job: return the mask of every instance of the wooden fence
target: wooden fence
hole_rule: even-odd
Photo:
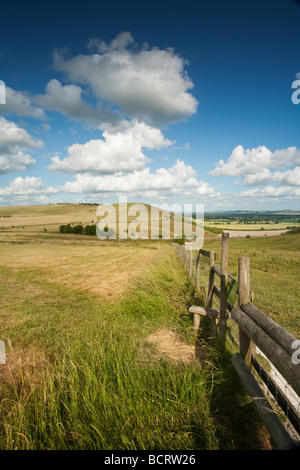
[[[201,273],[200,264],[201,256],[208,260],[208,274],[205,307],[191,306],[189,311],[193,316],[195,329],[199,327],[201,316],[211,317],[211,336],[217,337],[219,346],[224,350],[231,329],[227,326],[234,321],[238,332],[237,345],[238,351],[232,357],[232,363],[241,381],[245,387],[266,426],[277,449],[293,449],[299,447],[300,433],[300,413],[269,373],[262,365],[261,354],[265,356],[287,382],[297,398],[300,398],[300,365],[292,358],[295,351],[294,345],[300,343],[294,336],[258,309],[253,303],[253,297],[250,286],[250,257],[239,257],[238,262],[238,280],[228,273],[229,234],[222,234],[221,266],[216,264],[218,257],[214,251],[198,250],[186,250],[186,246],[173,243],[173,247],[199,290]],[[293,438],[274,410],[274,403],[282,409],[295,434]],[[273,397],[271,401],[267,398],[259,382],[266,384]],[[216,284],[216,276],[220,278],[219,288]],[[218,308],[212,308],[217,299]]]

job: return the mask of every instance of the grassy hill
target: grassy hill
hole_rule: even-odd
[[[78,223],[83,225],[97,223],[100,219],[97,215],[98,204],[57,204],[54,205],[14,206],[4,207],[0,207],[0,239],[1,237],[1,232],[18,233],[22,238],[22,233],[42,233],[46,231],[52,233],[58,233],[60,225],[67,224],[77,225]],[[182,218],[165,210],[161,210],[154,206],[143,204],[142,206],[147,210],[147,214],[141,213],[139,217],[142,227],[148,225],[148,236],[145,230],[144,236],[151,237],[151,227],[153,235],[162,235],[162,233],[168,238],[174,238],[174,216],[177,220]],[[119,219],[124,220],[124,216],[127,211],[128,228],[130,233],[130,223],[136,219],[136,213],[134,203],[126,204],[113,204],[116,210],[117,222],[117,234],[119,234]],[[206,236],[216,236],[212,233],[207,231]],[[159,226],[159,220],[166,225]],[[120,235],[124,234],[124,226]],[[154,229],[154,223],[157,228]]]

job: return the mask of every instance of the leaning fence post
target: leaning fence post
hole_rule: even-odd
[[[227,318],[226,319],[227,311],[227,298],[228,276],[228,266],[229,244],[229,233],[222,233],[222,242],[221,265],[221,273],[220,306],[219,333],[219,337],[220,341],[222,347],[225,347],[226,338]]]
[[[250,257],[239,257],[238,262],[238,306],[241,307],[244,303],[249,303],[250,299]],[[239,328],[239,342],[240,352],[243,359],[247,366],[250,367],[251,363],[251,357],[255,350],[255,345],[241,328]]]

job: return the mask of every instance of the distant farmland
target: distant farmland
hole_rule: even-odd
[[[247,230],[251,231],[266,230],[281,230],[286,229],[292,226],[296,226],[300,227],[300,211],[269,211],[265,212],[261,211],[251,212],[234,211],[236,212],[208,213],[205,214],[205,225],[207,229],[216,228],[223,230],[225,229],[230,230]]]

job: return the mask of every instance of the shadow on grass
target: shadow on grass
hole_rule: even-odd
[[[258,415],[255,407],[238,377],[232,365],[231,360],[232,354],[227,351],[221,351],[218,342],[218,338],[210,338],[211,326],[211,319],[207,317],[202,317],[197,336],[197,343],[199,346],[199,351],[203,351],[203,344],[206,348],[206,356],[203,366],[209,371],[208,376],[210,379],[210,410],[216,425],[216,432],[220,450],[268,450],[273,449],[269,434],[262,421]],[[195,447],[199,444],[195,439]],[[201,354],[198,359],[201,360]]]

